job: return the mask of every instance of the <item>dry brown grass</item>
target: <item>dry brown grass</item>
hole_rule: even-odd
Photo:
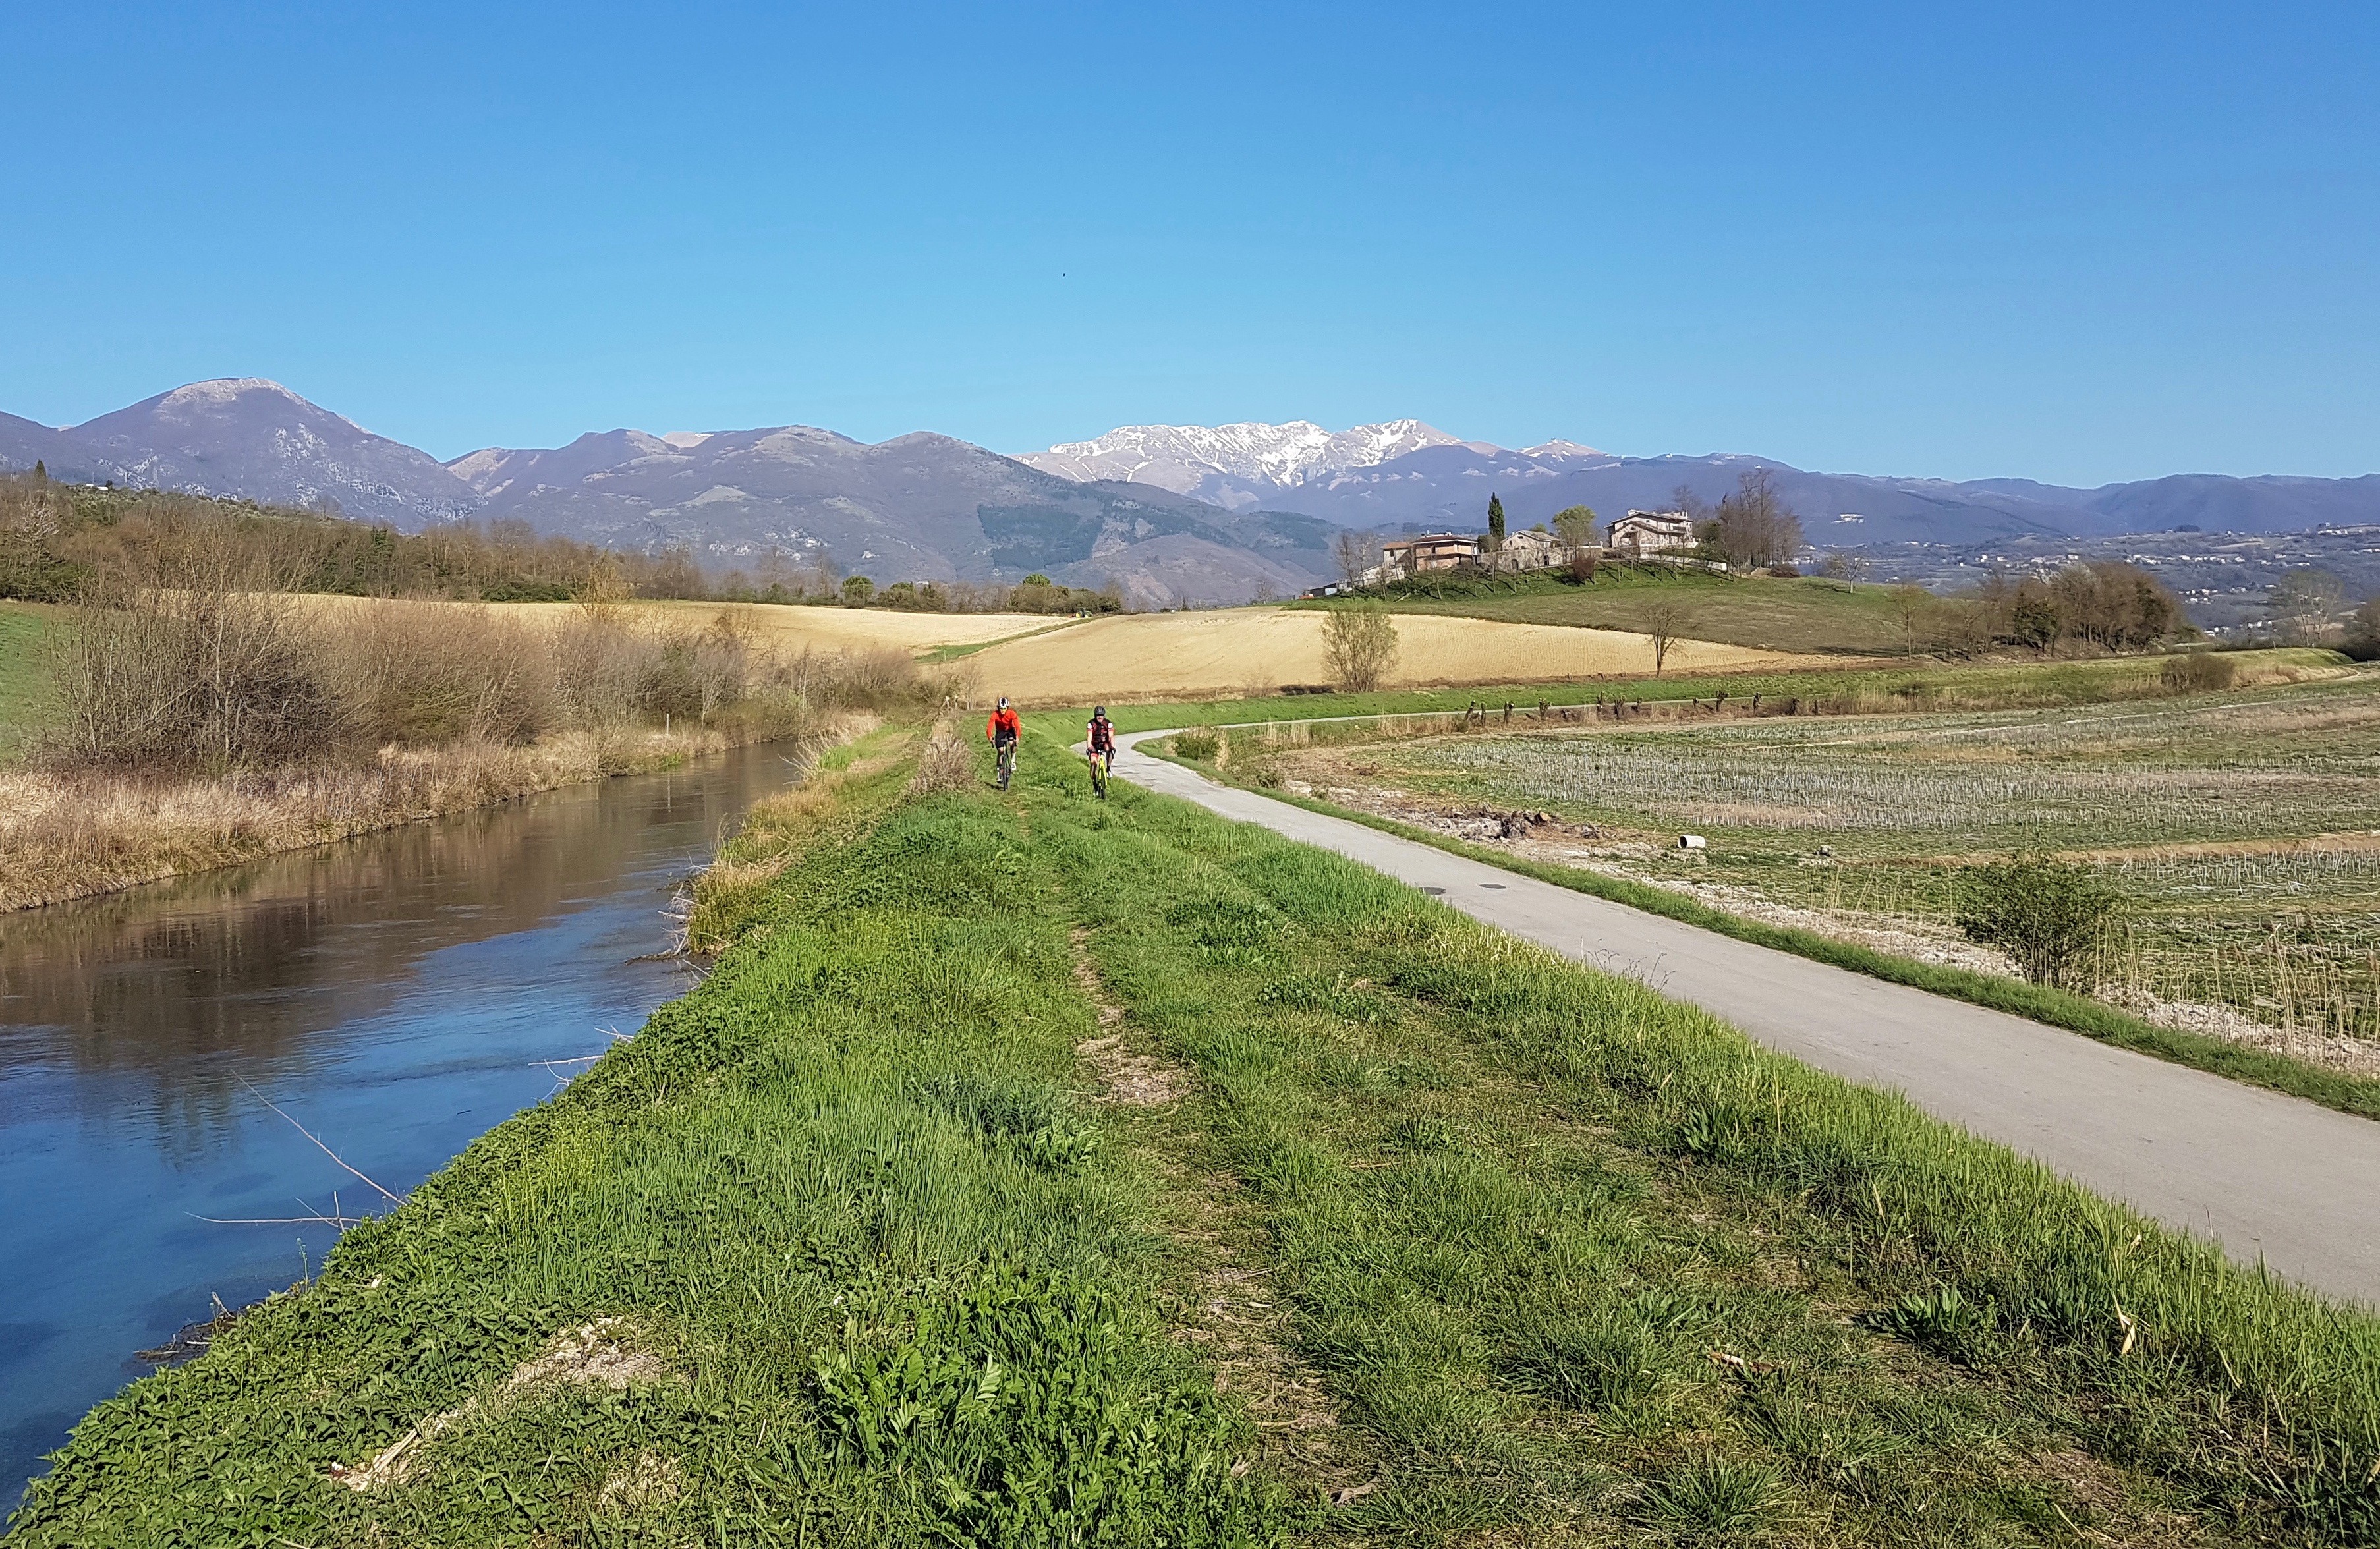
[[[917,768],[909,788],[912,794],[922,795],[969,788],[976,781],[973,750],[958,734],[953,721],[947,720],[937,721],[919,758]]]
[[[476,742],[432,749],[386,750],[370,764],[236,772],[226,776],[42,768],[0,770],[0,910],[14,910],[100,893],[317,844],[615,774],[651,768],[734,745],[726,732],[680,729],[670,733],[617,730],[564,732],[527,747]]]

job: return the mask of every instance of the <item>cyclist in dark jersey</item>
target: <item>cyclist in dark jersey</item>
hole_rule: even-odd
[[[1102,801],[1106,799],[1108,776],[1111,771],[1117,748],[1113,727],[1103,706],[1099,706],[1087,724],[1086,747],[1090,768],[1094,793]]]

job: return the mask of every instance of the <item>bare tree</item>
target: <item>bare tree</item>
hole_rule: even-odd
[[[1903,635],[1905,654],[1915,654],[1915,641],[1920,624],[1925,621],[1934,599],[1925,587],[1912,583],[1905,583],[1892,588],[1888,600],[1888,611]]]
[[[2287,573],[2273,586],[2267,600],[2277,627],[2290,642],[2303,646],[2316,645],[2328,634],[2336,615],[2344,606],[2344,587],[2338,575],[2316,568],[2302,568]]]
[[[1365,692],[1378,687],[1396,660],[1399,651],[1398,631],[1387,611],[1377,604],[1331,608],[1325,621],[1326,666],[1333,683],[1348,692]]]
[[[2365,599],[2350,617],[2341,648],[2356,660],[2380,660],[2380,596]]]
[[[1378,546],[1371,534],[1352,529],[1342,529],[1335,537],[1332,551],[1342,583],[1351,589],[1361,585],[1364,574],[1378,563]]]
[[[1656,677],[1662,675],[1670,649],[1676,638],[1691,626],[1691,619],[1686,610],[1677,602],[1665,599],[1655,601],[1645,612],[1645,630],[1654,648]]]
[[[1716,539],[1721,557],[1732,569],[1752,570],[1789,559],[1803,540],[1800,521],[1776,489],[1772,471],[1762,467],[1741,475],[1737,490],[1722,499],[1718,509]]]

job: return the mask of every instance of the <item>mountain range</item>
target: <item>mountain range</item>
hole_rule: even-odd
[[[2343,479],[2188,475],[2082,490],[2011,478],[1961,481],[1816,473],[1744,454],[1628,457],[1562,440],[1509,450],[1404,418],[1333,432],[1313,423],[1122,427],[1096,439],[1010,456],[925,431],[874,443],[805,426],[657,435],[632,429],[589,433],[556,449],[485,448],[447,462],[366,430],[262,378],[191,383],[80,425],[57,429],[0,414],[0,468],[44,464],[58,478],[232,496],[345,514],[410,531],[461,518],[525,520],[541,531],[650,551],[683,544],[714,570],[828,554],[842,570],[890,579],[1015,580],[1036,570],[1075,585],[1118,584],[1136,607],[1292,591],[1332,573],[1331,542],[1337,529],[1480,528],[1491,491],[1519,527],[1583,503],[1609,517],[1632,508],[1667,508],[1681,486],[1713,503],[1748,470],[1767,468],[1818,548],[1916,543],[1959,547],[2023,537],[2095,538],[2176,528],[2266,534],[2380,522],[2380,475]]]
[[[1307,422],[1200,428],[1139,426],[1019,456],[1021,461],[1065,477],[1151,484],[1220,504],[1284,510],[1363,528],[1481,527],[1488,494],[1500,495],[1511,523],[1524,527],[1572,505],[1585,504],[1608,518],[1633,509],[1669,509],[1680,487],[1714,505],[1749,470],[1767,468],[1814,544],[1826,548],[1918,542],[1961,546],[2024,536],[2086,538],[2174,529],[2267,533],[2380,522],[2380,475],[2343,479],[2188,475],[2083,489],[2008,478],[1964,481],[1806,472],[1773,459],[1742,454],[1621,456],[1562,440],[1515,451],[1456,438],[1414,419],[1331,433]]]

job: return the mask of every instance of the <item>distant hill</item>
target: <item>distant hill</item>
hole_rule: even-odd
[[[873,444],[803,425],[662,435],[615,429],[548,449],[487,448],[446,463],[360,427],[262,378],[195,382],[75,427],[54,428],[0,413],[0,468],[44,463],[56,477],[323,508],[409,531],[462,518],[523,519],[543,531],[648,551],[685,545],[714,571],[827,552],[840,568],[878,579],[1016,580],[1037,569],[1073,585],[1117,584],[1136,607],[1291,593],[1333,573],[1330,545],[1337,528],[1480,527],[1492,492],[1520,527],[1584,503],[1609,519],[1633,507],[1666,508],[1680,485],[1714,502],[1749,468],[1768,468],[1820,549],[2100,538],[2182,527],[2263,534],[2380,521],[2380,476],[2344,479],[2189,475],[2080,490],[2010,478],[1963,482],[1809,472],[1750,454],[1625,457],[1566,441],[1511,451],[1403,418],[1334,432],[1314,423],[1125,427],[1098,438],[1011,458],[945,436],[920,432]]]
[[[658,437],[632,430],[584,436],[562,449],[477,451],[450,464],[493,517],[525,519],[542,531],[646,550],[684,544],[716,564],[751,566],[772,551],[798,558],[825,548],[844,569],[892,578],[1017,579],[1037,570],[1078,586],[1116,582],[1138,606],[1243,599],[1265,588],[1292,594],[1327,572],[1330,524],[1312,517],[1273,513],[1232,513],[1152,486],[1069,481],[950,437],[918,432],[871,445],[815,427],[783,428]]]
[[[1200,427],[1135,426],[1023,457],[1050,472],[1155,483],[1220,502],[1266,505],[1358,527],[1482,526],[1488,495],[1498,494],[1516,526],[1541,522],[1569,505],[1586,504],[1607,518],[1634,508],[1666,508],[1680,485],[1713,503],[1748,469],[1769,468],[1809,537],[1820,548],[1912,542],[1960,545],[2025,536],[2099,537],[2195,526],[2213,530],[2268,533],[2380,520],[2380,477],[2342,479],[2188,475],[2085,490],[2007,478],[1964,481],[1807,472],[1769,458],[1741,454],[1621,456],[1564,441],[1515,451],[1462,440],[1408,419],[1334,434],[1308,422]]]
[[[40,460],[59,478],[238,497],[299,508],[324,508],[410,531],[460,518],[525,519],[542,531],[648,551],[685,545],[714,570],[753,565],[772,551],[797,562],[825,551],[840,568],[879,579],[1016,580],[1038,570],[1075,586],[1118,585],[1136,607],[1239,601],[1266,591],[1290,595],[1330,573],[1328,522],[1281,512],[1230,511],[1154,487],[1070,480],[945,436],[918,433],[871,445],[827,430],[799,426],[659,436],[630,429],[586,435],[559,449],[482,449],[444,466],[425,453],[370,432],[261,378],[191,384],[79,426],[58,429],[0,415],[0,466],[28,468]]]
[[[81,481],[247,498],[299,508],[318,508],[332,502],[346,514],[411,529],[475,514],[480,503],[470,490],[426,453],[374,434],[264,379],[225,379],[188,385],[74,427],[54,430],[10,417],[0,417],[0,463],[23,467],[42,460],[54,476]]]

